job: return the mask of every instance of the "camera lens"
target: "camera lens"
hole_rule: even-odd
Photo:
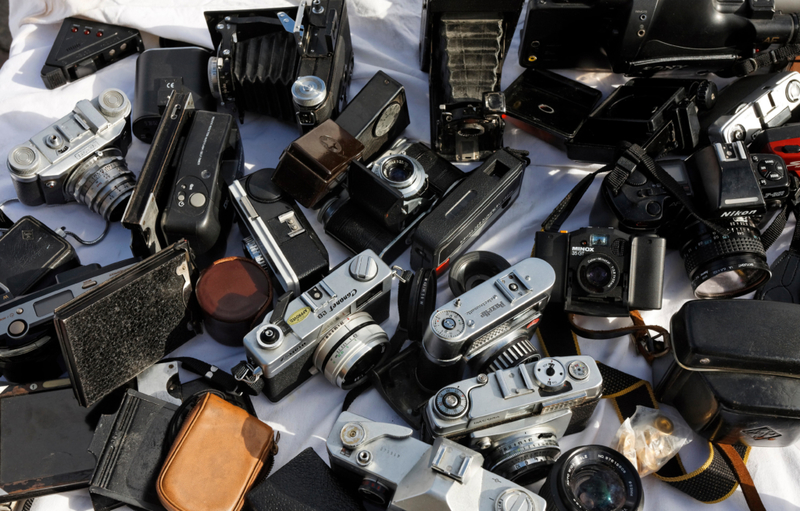
[[[576,448],[564,453],[555,464],[540,491],[540,495],[547,501],[546,511],[631,511],[643,509],[644,496],[639,476],[632,464],[619,452],[604,446],[591,445]]]
[[[616,265],[608,258],[601,256],[591,256],[580,263],[578,270],[578,281],[582,288],[589,293],[596,294],[604,294],[610,291],[616,286],[619,272]]]
[[[104,150],[96,152],[86,159],[74,170],[65,183],[65,193],[77,201],[85,204],[93,211],[99,214],[109,221],[114,222],[120,221],[136,183],[134,174],[128,170],[127,164],[120,150],[116,148],[109,148]]]
[[[527,486],[546,477],[559,454],[560,450],[555,433],[548,429],[539,428],[523,431],[501,440],[496,447],[485,453],[486,465],[491,472],[510,480],[521,486]]]
[[[367,312],[357,312],[346,317],[336,324],[324,334],[314,354],[314,363],[317,369],[324,374],[328,381],[341,388],[347,390],[358,385],[377,364],[381,359],[388,343],[388,337],[384,330],[378,325]]]
[[[686,227],[687,239],[680,251],[688,274],[697,298],[733,298],[753,291],[770,277],[771,273],[766,261],[766,253],[757,228],[751,219],[737,216],[728,223],[729,235],[722,236],[697,220]]]
[[[421,191],[427,182],[425,172],[421,165],[417,160],[405,155],[393,155],[382,158],[375,163],[373,168],[378,170],[376,173],[387,183],[394,188],[399,190],[404,198],[415,196]]]

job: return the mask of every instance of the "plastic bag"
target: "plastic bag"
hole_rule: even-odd
[[[642,477],[655,472],[679,452],[682,447],[690,442],[692,437],[692,431],[681,417],[674,411],[663,409],[658,410],[638,405],[635,414],[623,422],[617,432],[615,439],[616,450],[623,454],[637,469],[638,473]]]

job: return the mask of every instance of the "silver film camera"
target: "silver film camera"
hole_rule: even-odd
[[[530,342],[541,314],[548,302],[555,279],[555,272],[549,264],[538,258],[527,258],[434,311],[423,337],[421,355],[416,377],[422,386],[432,392],[454,381],[536,360],[541,357]]]
[[[794,72],[785,72],[776,74],[765,83],[747,96],[730,112],[719,117],[708,129],[709,137],[712,142],[732,143],[739,142],[750,144],[758,134],[765,129],[781,125],[787,122],[792,116],[793,111],[800,106],[800,73]]]
[[[446,438],[463,444],[482,453],[486,461],[484,468],[521,485],[528,485],[546,476],[551,466],[560,453],[558,441],[564,434],[579,431],[585,428],[601,396],[603,380],[595,361],[587,356],[549,358],[465,380],[443,388],[429,400],[424,413],[423,437],[429,439]]]
[[[135,176],[127,167],[124,157],[131,142],[130,123],[131,104],[124,92],[117,89],[106,89],[95,99],[79,101],[73,111],[33,137],[29,141],[15,147],[8,153],[7,166],[20,202],[28,206],[60,204],[72,201],[82,202],[109,221],[120,221],[135,185]]]
[[[444,438],[438,438],[432,446],[413,438],[411,429],[400,425],[374,422],[349,412],[341,412],[326,442],[332,469],[363,479],[358,491],[366,498],[391,510],[416,511],[440,510],[479,511],[545,511],[545,502],[541,497],[507,480],[490,473],[482,468],[483,458],[479,453]]]
[[[271,401],[277,402],[317,372],[321,372],[333,384],[346,390],[357,386],[382,357],[388,342],[387,333],[378,325],[388,318],[392,279],[396,275],[372,250],[367,250],[341,265],[319,283],[290,302],[291,294],[284,295],[263,323],[245,336],[244,343],[249,362],[253,365],[253,374],[247,378],[260,377],[264,382],[264,392]]]

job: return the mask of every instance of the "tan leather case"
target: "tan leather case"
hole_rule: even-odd
[[[250,489],[266,461],[273,453],[273,431],[271,427],[239,408],[212,394],[206,394],[197,404],[186,419],[170,451],[157,481],[157,491],[162,504],[170,511],[238,511],[242,509],[246,492]]]

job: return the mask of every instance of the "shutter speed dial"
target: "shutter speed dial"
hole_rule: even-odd
[[[441,338],[450,339],[460,336],[465,331],[465,322],[462,316],[454,311],[448,310],[444,310],[436,313],[431,321],[431,327],[435,334]]]
[[[545,358],[537,362],[534,368],[534,375],[538,383],[544,390],[551,391],[555,391],[561,389],[565,384],[567,372],[562,364],[557,360],[549,358]]]

